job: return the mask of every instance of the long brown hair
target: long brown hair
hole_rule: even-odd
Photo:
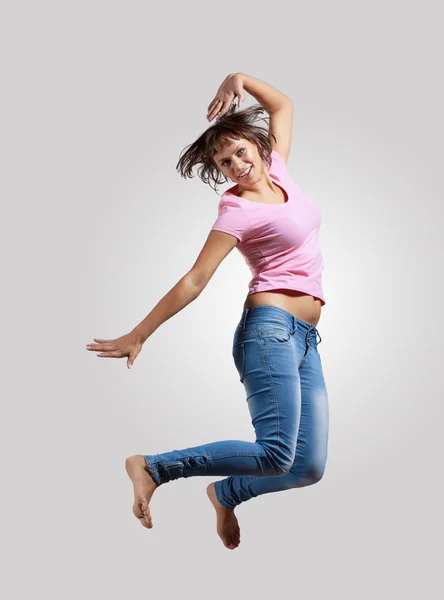
[[[184,149],[175,169],[185,178],[190,178],[194,177],[192,170],[195,165],[201,165],[198,171],[198,175],[203,182],[210,185],[217,193],[216,185],[229,181],[218,168],[213,158],[218,149],[219,143],[223,144],[235,139],[247,139],[252,143],[256,144],[259,153],[268,169],[271,164],[271,155],[272,149],[269,134],[276,140],[275,136],[265,128],[253,124],[265,110],[261,105],[257,104],[242,110],[238,110],[234,102],[221,119],[211,126],[194,142]],[[270,117],[262,117],[261,120],[268,121]]]

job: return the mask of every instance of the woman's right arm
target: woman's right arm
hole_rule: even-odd
[[[157,304],[144,320],[135,327],[133,331],[141,342],[144,343],[160,325],[183,309],[200,295],[202,288],[196,284],[194,279],[187,273]]]
[[[160,325],[179,312],[199,296],[211,278],[222,261],[237,244],[238,239],[230,234],[219,231],[211,231],[193,267],[158,303],[142,322],[133,329],[141,343],[145,342]]]

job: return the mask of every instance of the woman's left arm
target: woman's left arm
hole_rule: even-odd
[[[292,137],[293,104],[290,98],[272,86],[256,78],[241,73],[240,76],[243,83],[243,87],[261,104],[270,115],[269,124],[269,136],[272,148],[281,156],[285,163],[287,164],[290,152]]]
[[[290,98],[269,84],[248,74],[238,73],[240,75],[244,89],[256,99],[260,105],[264,107],[268,114],[270,115],[280,109],[285,105],[292,102]]]

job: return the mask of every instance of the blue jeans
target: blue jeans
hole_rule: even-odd
[[[232,353],[240,381],[244,386],[249,410],[256,435],[256,442],[233,440],[214,442],[190,448],[152,455],[145,455],[146,469],[158,486],[179,478],[199,476],[228,476],[224,479],[215,482],[215,492],[220,503],[230,509],[258,495],[311,485],[319,481],[324,473],[327,457],[329,419],[328,396],[322,370],[321,360],[317,347],[319,333],[315,326],[300,320],[281,308],[263,305],[244,309],[234,335]]]

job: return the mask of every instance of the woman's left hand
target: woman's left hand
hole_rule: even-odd
[[[143,345],[143,343],[140,338],[136,333],[132,332],[113,340],[107,340],[94,338],[95,344],[87,344],[86,349],[90,351],[101,352],[96,356],[108,358],[119,358],[128,357],[127,366],[129,369],[138,355]]]
[[[217,115],[217,120],[220,120],[230,107],[236,95],[238,98],[238,107],[244,101],[243,90],[243,81],[241,76],[238,72],[232,74],[228,75],[219,88],[214,99],[212,101],[208,107],[207,119],[210,121]]]

